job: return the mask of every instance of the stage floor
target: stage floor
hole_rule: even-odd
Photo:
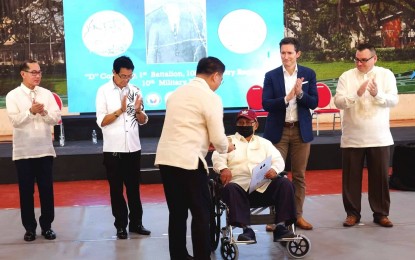
[[[53,241],[45,240],[37,229],[38,236],[36,240],[32,242],[23,241],[24,230],[20,221],[20,211],[16,209],[0,209],[0,229],[4,233],[0,238],[0,259],[29,259],[39,260],[55,258],[64,260],[68,259],[169,259],[167,230],[168,226],[168,211],[165,202],[144,204],[144,215],[143,219],[145,227],[152,231],[151,236],[132,235],[126,240],[116,240],[113,224],[110,206],[56,207],[56,217],[52,227],[57,234],[57,239]],[[311,242],[311,251],[304,259],[320,260],[325,259],[347,260],[352,259],[400,260],[413,259],[415,254],[415,221],[413,217],[413,202],[415,198],[415,193],[409,192],[396,191],[391,193],[391,213],[390,217],[394,224],[394,228],[385,228],[378,226],[372,222],[372,215],[367,200],[367,194],[363,194],[362,203],[362,221],[360,225],[348,229],[342,226],[345,215],[341,200],[341,195],[307,196],[304,208],[305,216],[314,226],[314,230],[310,231],[296,230],[308,237]],[[251,245],[238,245],[240,259],[289,259],[284,248],[272,241],[272,233],[265,232],[264,225],[253,226],[259,243]],[[222,259],[218,248],[212,255],[212,259]],[[189,228],[187,241],[189,252],[192,253],[190,234]],[[240,233],[241,229],[235,229],[236,236]],[[222,214],[222,224],[225,219]],[[39,215],[38,207],[35,212]]]

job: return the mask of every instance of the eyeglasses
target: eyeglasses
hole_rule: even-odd
[[[28,73],[32,75],[30,76],[39,76],[37,75],[41,76],[42,75],[42,71],[38,71],[32,70],[34,71],[28,71],[26,70],[24,71]]]
[[[366,59],[359,59],[355,57],[354,60],[356,63],[361,62],[361,63],[365,63],[372,59],[375,55],[371,56],[370,58]]]
[[[251,126],[256,122],[254,121],[237,121],[236,124],[238,126]]]
[[[128,79],[128,80],[133,78],[133,74],[129,75],[121,74],[117,74],[120,78],[124,80]]]

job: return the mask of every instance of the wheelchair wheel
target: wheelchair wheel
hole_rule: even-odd
[[[214,251],[217,249],[219,243],[220,237],[221,214],[220,207],[220,202],[215,190],[215,183],[212,179],[209,182],[209,187],[211,199],[212,203],[211,202],[210,217],[210,232],[211,246],[211,250]]]
[[[221,255],[223,259],[228,260],[237,260],[239,256],[239,252],[238,248],[236,244],[229,244],[231,243],[227,240],[223,240],[221,246]]]
[[[311,247],[311,243],[307,237],[303,235],[299,235],[298,239],[294,239],[293,241],[287,241],[286,248],[290,256],[297,259],[302,258],[308,253]]]

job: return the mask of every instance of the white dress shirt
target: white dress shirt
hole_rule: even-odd
[[[244,190],[248,191],[252,177],[252,169],[271,155],[272,161],[271,168],[275,170],[277,174],[283,171],[285,166],[284,160],[280,153],[270,141],[261,137],[254,135],[249,142],[242,136],[238,132],[234,135],[230,136],[232,139],[232,143],[235,144],[235,150],[227,154],[220,154],[215,151],[212,156],[213,168],[217,173],[224,169],[228,168],[232,174],[231,182],[235,183],[242,187]],[[267,188],[271,180],[270,180],[256,190],[259,192],[264,192]]]
[[[103,152],[117,152],[124,153],[135,152],[141,150],[141,145],[139,137],[139,124],[136,117],[134,105],[138,96],[141,96],[141,91],[136,87],[130,84],[129,84],[121,90],[118,86],[115,85],[112,79],[110,81],[99,88],[96,97],[96,110],[97,124],[102,129],[103,137]],[[121,108],[121,100],[124,95],[128,95],[126,111],[123,113],[112,123],[102,127],[101,124],[105,116],[112,113]],[[148,121],[147,115],[144,124]]]
[[[22,83],[20,86],[10,91],[6,97],[6,105],[9,118],[13,126],[13,160],[33,158],[38,158],[48,156],[57,157],[53,146],[52,137],[51,126],[56,125],[61,119],[61,112],[51,92],[44,88],[37,86],[32,91]],[[34,100],[39,103],[44,104],[44,108],[48,113],[42,117],[39,113],[34,116],[29,110]]]
[[[228,142],[225,134],[223,122],[223,108],[221,98],[211,90],[206,82],[201,78],[196,77],[186,85],[180,87],[168,98],[166,106],[166,113],[162,133],[158,144],[155,162],[156,165],[167,165],[181,168],[189,170],[193,170],[198,168],[199,159],[203,162],[206,170],[208,169],[205,157],[207,153],[210,141],[219,153],[226,153],[228,149]]]
[[[297,79],[298,68],[296,64],[295,70],[292,75],[290,75],[283,65],[282,65],[284,78],[285,90],[287,95],[293,89]],[[288,102],[289,103],[287,108],[286,109],[286,113],[285,122],[294,122],[298,121],[297,100],[295,97]]]
[[[393,139],[390,130],[389,120],[390,108],[398,104],[398,94],[396,82],[396,78],[390,70],[380,67],[375,66],[372,70],[365,74],[361,72],[356,68],[347,71],[342,74],[339,79],[334,99],[334,103],[339,109],[343,109],[341,147],[373,147],[388,146],[393,144]],[[377,95],[373,98],[367,90],[360,98],[357,94],[357,91],[363,82],[374,77],[378,90]]]

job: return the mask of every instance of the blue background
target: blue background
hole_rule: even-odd
[[[91,73],[104,74],[112,76],[112,65],[115,58],[122,55],[127,55],[133,60],[135,67],[134,73],[137,75],[130,82],[139,87],[143,92],[146,110],[165,110],[164,94],[174,90],[178,86],[158,86],[158,79],[150,76],[150,72],[182,71],[185,75],[187,70],[195,71],[197,63],[162,64],[146,64],[145,18],[143,1],[130,1],[112,0],[108,1],[92,0],[72,0],[64,2],[64,18],[68,96],[68,102],[69,112],[95,112],[95,97],[97,89],[110,79],[97,77],[93,81],[84,75]],[[222,98],[225,108],[246,107],[246,92],[251,85],[262,85],[265,72],[280,65],[276,57],[279,56],[279,41],[284,37],[283,10],[283,0],[259,0],[255,1],[249,0],[207,0],[206,7],[207,37],[207,56],[215,56],[222,60],[226,67],[226,71],[235,70],[252,70],[256,73],[249,75],[237,75],[233,77],[225,75],[224,82],[217,92]],[[133,27],[134,33],[133,41],[129,49],[125,53],[112,57],[102,57],[90,51],[84,44],[82,38],[82,29],[86,20],[93,14],[105,10],[111,10],[121,13],[129,20]],[[234,53],[225,48],[220,41],[218,35],[218,27],[224,16],[237,9],[248,9],[260,15],[267,25],[267,36],[262,46],[253,52],[245,54]],[[159,103],[148,97],[152,94],[158,94],[161,98]],[[184,78],[162,78],[164,79],[189,80],[194,76],[189,76]],[[154,80],[154,84],[145,85]],[[146,76],[139,76],[146,72]]]

